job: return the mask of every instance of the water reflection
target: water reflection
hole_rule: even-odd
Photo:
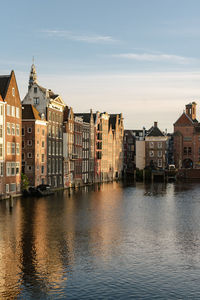
[[[158,292],[162,295],[163,289],[170,298],[174,289],[174,281],[179,279],[178,295],[181,295],[185,279],[188,275],[187,271],[192,269],[194,278],[200,278],[194,271],[200,267],[200,201],[198,197],[200,189],[198,185],[192,184],[187,186],[173,183],[169,184],[159,183],[149,184],[139,183],[133,184],[114,183],[98,186],[88,187],[82,190],[75,191],[69,196],[68,191],[60,192],[54,197],[35,199],[19,199],[15,201],[14,207],[11,212],[6,202],[0,202],[0,298],[11,299],[60,299],[64,298],[90,299],[89,295],[98,298],[112,298],[112,295],[120,295],[124,299],[128,299],[130,295],[144,299],[151,294],[152,300]],[[200,293],[200,289],[196,289],[188,279],[187,286],[187,296],[191,297],[191,293]],[[158,288],[155,279],[161,282]]]

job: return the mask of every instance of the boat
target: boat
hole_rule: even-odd
[[[38,196],[44,196],[53,195],[54,193],[54,191],[52,191],[49,185],[42,184],[36,187],[37,195]]]

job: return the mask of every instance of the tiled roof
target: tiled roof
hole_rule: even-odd
[[[29,104],[23,104],[22,109],[22,119],[41,120],[41,118],[38,111],[37,110],[33,105]]]
[[[175,125],[193,125],[193,121],[184,111],[182,114],[174,124]]]
[[[0,95],[1,95],[3,99],[5,99],[7,91],[11,77],[11,75],[3,75],[1,76],[0,77]]]
[[[149,131],[147,135],[148,136],[164,136],[164,135],[160,130],[158,127],[154,126],[152,126],[149,130]]]

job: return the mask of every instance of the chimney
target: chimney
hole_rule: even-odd
[[[196,104],[197,103],[193,102],[186,105],[186,114],[193,120],[197,119],[196,118]]]
[[[154,122],[154,127],[157,127],[157,122]]]

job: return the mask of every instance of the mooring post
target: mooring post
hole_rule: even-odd
[[[9,208],[12,209],[13,207],[13,201],[14,203],[13,199],[13,195],[10,195],[9,202]]]

